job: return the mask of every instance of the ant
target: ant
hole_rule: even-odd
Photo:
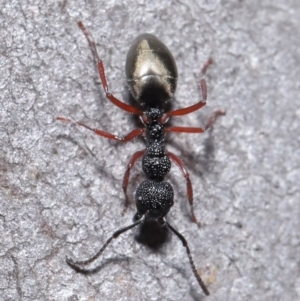
[[[220,110],[216,111],[208,120],[205,127],[179,127],[173,126],[165,127],[171,116],[182,116],[201,109],[206,103],[207,95],[207,89],[205,79],[201,79],[202,100],[191,106],[170,111],[170,101],[175,93],[178,75],[175,61],[169,49],[155,36],[147,33],[139,35],[133,42],[128,52],[126,62],[126,78],[129,89],[138,106],[129,105],[119,100],[109,91],[103,63],[100,58],[93,38],[81,21],[77,24],[86,37],[96,59],[99,74],[107,99],[115,105],[128,113],[138,115],[144,127],[135,129],[125,136],[121,137],[98,129],[92,128],[80,122],[74,123],[88,129],[100,136],[116,141],[127,142],[141,135],[145,136],[146,148],[134,153],[130,160],[123,178],[123,189],[125,196],[125,210],[130,203],[127,194],[127,187],[131,170],[138,159],[142,158],[142,168],[147,178],[138,187],[135,194],[136,207],[137,211],[133,218],[133,224],[115,231],[98,252],[89,259],[82,261],[76,261],[69,257],[66,258],[67,263],[74,268],[80,270],[86,265],[96,260],[103,252],[113,239],[138,225],[156,224],[156,229],[169,229],[179,238],[186,250],[194,276],[205,294],[210,295],[208,290],[197,271],[187,242],[183,235],[173,228],[165,218],[174,203],[174,191],[172,186],[163,179],[169,172],[171,168],[171,160],[177,164],[181,170],[186,181],[188,199],[191,210],[191,220],[199,225],[194,213],[193,204],[193,190],[189,175],[181,159],[171,152],[165,149],[165,133],[173,132],[180,133],[202,133],[210,127],[217,117],[226,114]],[[202,70],[203,75],[212,62],[210,58]],[[57,117],[58,120],[72,122],[69,118]]]

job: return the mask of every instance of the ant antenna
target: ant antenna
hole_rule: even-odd
[[[186,240],[182,234],[181,234],[176,230],[166,221],[165,222],[165,223],[170,230],[180,239],[183,245],[186,249],[187,254],[189,259],[190,264],[195,277],[197,279],[198,283],[206,295],[209,295],[209,292],[203,281],[200,276],[197,272],[193,259],[191,254],[190,249]]]
[[[98,258],[99,258],[106,248],[111,242],[112,240],[116,238],[123,233],[135,227],[145,220],[145,218],[148,212],[145,215],[137,221],[130,225],[126,227],[120,229],[114,232],[112,235],[100,249],[95,255],[90,258],[86,260],[80,261],[76,261],[72,259],[72,258],[68,256],[66,257],[66,261],[68,264],[76,269],[81,269],[82,264],[83,265],[87,265],[93,262]],[[176,230],[164,219],[164,225],[166,225],[181,241],[186,250],[193,273],[198,283],[206,295],[209,295],[209,292],[203,281],[197,271],[191,254],[190,249],[186,240],[183,235]]]
[[[145,214],[143,217],[134,223],[126,227],[120,229],[114,232],[113,234],[106,242],[96,254],[90,258],[86,260],[80,261],[76,261],[71,258],[72,257],[67,256],[66,258],[66,262],[73,267],[79,269],[81,265],[87,265],[95,261],[103,252],[113,239],[117,238],[118,236],[127,231],[135,227],[141,223],[145,218]]]

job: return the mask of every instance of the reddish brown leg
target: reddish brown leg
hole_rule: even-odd
[[[180,116],[185,115],[191,113],[200,109],[206,104],[207,96],[207,87],[206,82],[204,78],[202,78],[200,82],[201,89],[202,95],[202,100],[197,103],[196,104],[189,107],[178,109],[167,113],[162,117],[161,121],[162,123],[166,123],[171,116]],[[208,68],[213,62],[212,58],[209,58],[205,64],[204,65],[201,71],[202,72],[202,76],[204,76]]]
[[[213,59],[211,58],[209,58],[202,68],[201,70],[202,74],[202,76],[204,76],[209,66],[213,63]]]
[[[108,139],[113,140],[124,142],[130,141],[138,136],[143,134],[145,132],[145,128],[136,129],[132,131],[124,137],[119,137],[113,134],[103,131],[99,129],[92,128],[86,125],[81,122],[74,122],[76,124],[80,126],[82,126],[92,131],[98,135],[104,137]],[[55,119],[62,121],[73,122],[72,120],[68,118],[62,117],[58,117]]]
[[[201,87],[202,95],[202,100],[195,104],[189,107],[178,109],[167,113],[161,118],[161,122],[164,123],[166,123],[171,116],[180,116],[185,115],[191,113],[200,109],[206,104],[207,94],[207,88],[205,79],[201,79],[200,83]]]
[[[141,150],[143,151],[138,151],[134,153],[129,162],[127,166],[127,168],[123,178],[123,182],[122,186],[125,197],[125,201],[124,208],[122,212],[123,215],[126,211],[126,210],[130,203],[129,199],[127,195],[127,189],[130,173],[130,172],[132,168],[136,162],[145,152],[145,150]]]
[[[214,112],[212,116],[210,117],[209,118],[205,126],[206,127],[200,128],[202,127],[173,127],[165,128],[165,132],[169,132],[186,133],[202,133],[204,132],[212,126],[215,121],[217,117],[224,115],[225,115],[225,112],[220,110],[219,110],[215,112]]]
[[[78,24],[79,27],[85,35],[89,43],[91,48],[97,61],[97,65],[99,74],[104,90],[106,94],[106,98],[112,102],[115,105],[123,110],[133,114],[136,114],[142,116],[143,112],[136,108],[121,101],[114,97],[114,95],[109,92],[108,87],[104,66],[102,61],[99,56],[96,46],[95,42],[92,36],[88,31],[81,21],[79,21]]]
[[[201,224],[196,218],[194,213],[193,200],[193,192],[192,185],[190,179],[189,174],[186,169],[183,163],[180,158],[173,153],[168,151],[167,150],[167,155],[174,161],[181,170],[186,180],[187,188],[187,195],[191,210],[191,220],[199,226],[201,226]]]

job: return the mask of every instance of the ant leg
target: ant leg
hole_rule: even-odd
[[[200,83],[202,94],[202,100],[195,104],[191,106],[184,108],[183,108],[168,112],[161,118],[161,121],[163,124],[166,123],[171,116],[180,116],[185,115],[191,113],[200,109],[204,106],[206,105],[207,95],[207,87],[205,79],[201,79]]]
[[[130,173],[130,171],[136,162],[145,152],[145,150],[141,150],[143,151],[138,151],[134,153],[129,162],[127,166],[127,168],[123,178],[123,182],[122,186],[125,197],[125,201],[124,208],[122,212],[122,215],[126,212],[127,208],[128,207],[130,203],[129,199],[127,195],[127,187],[129,179]]]
[[[201,224],[196,218],[195,213],[194,215],[193,198],[193,193],[192,184],[190,179],[189,174],[186,169],[183,163],[180,158],[173,153],[168,151],[167,150],[167,155],[174,161],[181,170],[186,180],[187,189],[187,193],[188,199],[190,205],[191,211],[191,220],[199,226],[201,226]]]
[[[203,66],[201,70],[202,76],[203,76],[205,75],[207,70],[212,63],[213,65],[213,59],[210,57]]]
[[[205,295],[209,295],[209,292],[206,286],[200,276],[197,272],[192,256],[187,242],[183,235],[181,234],[176,230],[166,221],[165,223],[168,227],[181,241],[183,245],[186,249],[187,254],[189,259],[190,264],[195,277],[196,278],[198,283],[202,289],[205,294]]]
[[[188,114],[196,111],[200,109],[204,106],[206,105],[207,95],[207,87],[206,82],[204,78],[202,78],[200,82],[201,91],[202,95],[202,100],[195,104],[191,106],[184,108],[179,109],[166,113],[161,119],[161,123],[166,123],[171,116],[180,116]],[[212,58],[209,58],[202,68],[201,72],[203,77],[204,76],[208,68],[213,62]]]
[[[222,116],[226,114],[225,111],[220,110],[216,110],[209,118],[207,122],[206,123],[205,127],[173,127],[165,128],[165,132],[169,132],[186,133],[202,133],[204,132],[211,127],[217,118],[217,117]]]
[[[87,265],[95,261],[103,252],[113,239],[117,238],[119,235],[133,228],[139,224],[145,219],[143,218],[140,219],[127,227],[125,227],[120,229],[114,232],[113,234],[106,242],[96,254],[90,258],[86,260],[80,261],[76,261],[71,258],[67,256],[66,258],[66,262],[73,267],[80,270],[82,265]]]
[[[103,131],[99,129],[92,128],[86,125],[81,122],[74,122],[75,124],[86,128],[92,131],[98,135],[104,137],[108,139],[113,140],[124,142],[130,141],[140,135],[144,134],[145,130],[145,128],[142,128],[136,129],[132,131],[124,137],[120,137],[110,133]],[[56,119],[61,121],[72,122],[73,122],[71,119],[63,117],[57,117]]]
[[[143,112],[138,109],[119,100],[112,94],[109,91],[103,63],[99,56],[97,49],[96,44],[92,36],[88,31],[81,21],[79,21],[78,24],[79,27],[82,31],[86,37],[89,43],[95,57],[97,61],[97,66],[101,82],[103,86],[106,96],[106,98],[112,102],[115,105],[125,111],[130,113],[135,114],[142,116]]]

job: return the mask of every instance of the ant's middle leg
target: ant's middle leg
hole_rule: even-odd
[[[226,114],[226,112],[221,110],[217,110],[209,117],[204,127],[175,127],[177,126],[165,128],[165,132],[169,132],[186,133],[202,133],[209,129],[213,124],[219,116],[222,116]]]
[[[98,129],[89,127],[89,126],[81,122],[74,122],[77,126],[78,125],[86,128],[92,131],[96,134],[100,136],[104,137],[111,140],[114,140],[122,142],[126,142],[131,140],[135,138],[140,135],[144,134],[145,132],[145,128],[139,128],[132,131],[130,133],[123,137],[120,137],[105,131]],[[72,120],[68,118],[64,117],[57,117],[56,119],[61,121],[72,122],[73,122]]]

